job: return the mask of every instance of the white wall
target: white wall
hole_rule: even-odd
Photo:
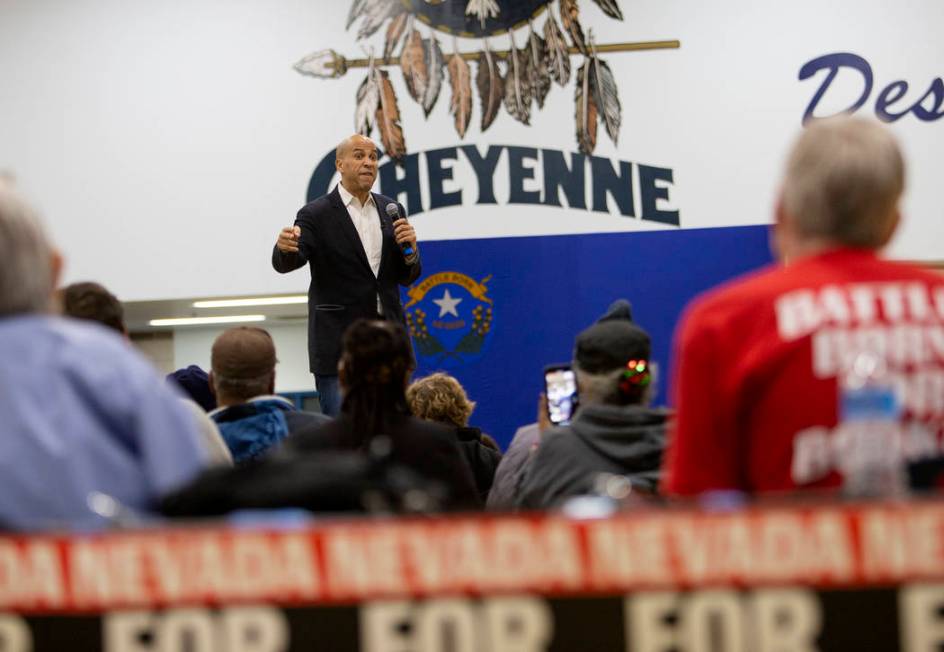
[[[303,322],[284,325],[277,325],[262,323],[258,326],[265,328],[273,337],[279,362],[276,368],[276,392],[311,391],[315,390],[313,377],[308,368],[307,345],[307,325]],[[180,328],[174,332],[174,364],[176,369],[195,364],[208,371],[210,367],[210,350],[215,339],[225,328],[206,329],[202,328]]]
[[[23,189],[40,203],[55,239],[67,253],[66,280],[97,279],[127,300],[302,291],[308,282],[303,272],[282,277],[270,269],[268,256],[277,228],[292,221],[315,165],[352,126],[355,92],[365,73],[355,69],[336,81],[299,76],[290,65],[308,52],[329,47],[352,58],[364,53],[343,23],[350,3],[324,0],[4,0],[0,8],[0,167],[15,172]],[[944,3],[934,0],[894,3],[881,0],[691,2],[684,0],[620,0],[627,19],[621,23],[606,18],[593,2],[581,2],[582,20],[600,43],[680,38],[682,49],[605,55],[619,82],[624,124],[617,147],[601,134],[596,155],[671,168],[676,172],[670,203],[681,211],[683,229],[768,222],[783,154],[823,76],[801,82],[796,75],[804,62],[830,52],[850,51],[865,57],[874,66],[875,86],[863,113],[871,114],[880,90],[896,79],[912,85],[901,104],[916,101],[942,72]],[[421,239],[632,230],[654,226],[637,220],[552,207],[503,205],[503,158],[497,175],[500,206],[475,207],[476,182],[466,163],[457,164],[455,186],[466,189],[465,205],[417,216],[415,224]],[[902,140],[912,165],[904,225],[891,253],[899,257],[936,260],[944,233],[938,154],[944,147],[943,124],[906,117],[891,125]],[[568,151],[575,150],[573,84],[553,88],[544,109],[535,112],[529,129],[503,112],[486,134],[479,133],[479,98],[465,143],[530,145]],[[448,114],[449,88],[445,89],[428,121],[407,95],[399,71],[391,70],[410,150],[419,151],[460,143]],[[842,74],[822,107],[837,109],[857,93],[857,78]],[[481,42],[461,39],[461,50],[479,50]],[[364,45],[382,48],[383,29]],[[451,38],[438,35],[446,52],[452,51]],[[492,46],[507,48],[507,37],[498,37]]]

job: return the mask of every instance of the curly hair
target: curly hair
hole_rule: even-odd
[[[461,427],[466,426],[470,416],[476,406],[475,402],[469,400],[463,387],[455,378],[447,374],[439,372],[415,381],[407,390],[407,400],[414,415],[420,418]]]

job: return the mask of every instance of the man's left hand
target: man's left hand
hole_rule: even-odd
[[[412,226],[408,223],[406,219],[401,218],[393,222],[394,232],[395,239],[398,245],[402,246],[408,243],[416,252],[417,246],[416,235]]]

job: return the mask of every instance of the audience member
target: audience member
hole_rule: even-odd
[[[73,283],[61,289],[57,294],[63,314],[68,317],[101,324],[128,338],[129,334],[124,319],[123,307],[119,300],[102,285],[92,282]],[[205,447],[210,465],[233,465],[232,457],[216,425],[206,414],[202,407],[189,398],[181,397],[182,401],[193,416],[201,441]]]
[[[877,253],[889,242],[899,223],[906,168],[892,132],[873,121],[844,117],[812,122],[797,140],[788,158],[776,210],[773,245],[784,266],[774,266],[700,297],[689,308],[678,329],[673,389],[678,415],[666,458],[665,492],[687,495],[713,490],[760,492],[837,487],[855,462],[850,433],[839,427],[837,382],[863,355],[875,357],[876,366],[885,368],[893,382],[904,389],[905,427],[899,432],[887,432],[886,455],[939,447],[940,401],[930,399],[929,384],[944,371],[935,338],[944,317],[944,280],[938,273],[880,259]]]
[[[651,378],[649,334],[632,322],[630,304],[620,299],[594,324],[576,337],[573,363],[578,389],[579,405],[571,424],[552,428],[543,434],[539,445],[525,472],[518,498],[518,506],[530,509],[552,507],[568,497],[591,493],[596,475],[606,473],[628,476],[633,485],[648,493],[656,489],[665,440],[665,431],[668,413],[664,410],[647,407]]]
[[[517,505],[517,497],[527,465],[538,445],[541,431],[538,422],[519,427],[515,433],[496,470],[492,486],[485,506],[490,510],[511,510]]]
[[[83,282],[71,284],[61,289],[59,293],[63,315],[73,318],[96,322],[114,330],[127,337],[128,332],[124,319],[124,311],[121,302],[103,286],[94,282]]]
[[[472,470],[475,482],[484,503],[492,486],[496,469],[501,460],[501,453],[495,442],[478,428],[469,426],[468,421],[475,407],[475,403],[469,400],[464,389],[457,379],[445,373],[435,373],[411,383],[407,390],[407,400],[413,415],[421,419],[441,423],[453,428],[462,450]]]
[[[479,440],[482,445],[500,454],[501,456],[501,448],[497,441],[493,437],[486,433],[480,431]]]
[[[290,451],[305,452],[335,449],[369,450],[377,439],[384,438],[389,441],[391,460],[411,468],[423,476],[440,482],[451,492],[454,506],[470,507],[481,504],[471,472],[460,450],[453,430],[442,425],[411,417],[405,394],[412,362],[410,343],[402,326],[395,322],[358,320],[347,329],[342,342],[342,353],[338,368],[343,397],[339,418],[322,426],[298,434],[285,445]]]
[[[61,257],[50,245],[31,208],[11,190],[0,184],[0,411],[4,416],[0,429],[4,455],[0,456],[0,522],[5,527],[23,529],[100,525],[107,516],[91,507],[102,502],[94,497],[103,493],[131,510],[148,510],[157,496],[189,480],[204,466],[206,458],[188,411],[142,358],[123,342],[95,326],[50,315],[54,290],[61,266]]]
[[[196,424],[197,429],[208,456],[208,466],[234,466],[234,461],[232,455],[216,423],[201,406],[189,398],[181,397],[180,401],[188,408]]]
[[[208,373],[197,365],[190,365],[185,368],[179,369],[166,376],[167,380],[172,382],[178,387],[191,399],[207,412],[217,409],[216,399],[210,386]]]
[[[227,330],[217,337],[212,348],[209,381],[219,407],[208,414],[218,426],[236,464],[243,463],[261,456],[288,436],[300,430],[321,425],[330,419],[325,415],[298,411],[290,401],[275,394],[275,368],[277,361],[274,343],[268,331],[253,327],[235,327]]]

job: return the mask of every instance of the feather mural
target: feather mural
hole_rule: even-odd
[[[575,103],[576,135],[580,151],[588,155],[595,149],[597,137],[597,108],[594,98],[594,90],[591,86],[591,62],[589,57],[577,72],[577,81],[575,93]]]
[[[401,13],[392,20],[386,31],[383,59],[388,59],[393,55],[401,40],[411,17],[409,13]]]
[[[575,47],[585,54],[589,53],[587,47],[582,27],[579,21],[579,11],[578,0],[559,0],[559,7],[563,28],[570,36]]]
[[[450,58],[447,66],[452,94],[450,106],[450,112],[454,117],[454,124],[460,139],[464,137],[470,123],[472,110],[472,99],[471,70],[469,64],[460,56],[457,46],[454,44],[454,53]]]
[[[371,56],[368,68],[368,74],[358,89],[356,97],[355,122],[355,132],[361,135],[369,136],[373,128],[373,124],[380,101],[380,91],[373,59]]]
[[[364,0],[363,7],[360,14],[363,18],[357,36],[357,40],[362,40],[367,38],[374,34],[383,24],[386,20],[399,14],[405,11],[404,6],[397,0]]]
[[[402,163],[406,150],[404,135],[400,122],[399,108],[395,92],[387,71],[377,70],[375,74],[379,91],[379,100],[376,112],[376,121],[385,153],[393,160]]]
[[[400,65],[409,94],[416,101],[421,103],[426,90],[427,82],[427,71],[423,41],[417,29],[411,29],[407,37],[400,55]]]
[[[482,108],[481,130],[484,132],[492,123],[498,114],[504,93],[503,82],[496,59],[490,50],[487,38],[484,42],[484,50],[479,54],[476,82]]]
[[[621,21],[623,20],[623,16],[619,6],[617,0],[593,0],[607,16]]]
[[[363,12],[367,0],[353,0],[352,4],[347,17],[345,29],[349,29],[352,25]]]
[[[332,50],[322,50],[309,54],[294,64],[295,70],[302,74],[320,78],[337,78],[345,74],[347,70],[345,59]]]
[[[547,62],[547,49],[544,39],[534,32],[529,22],[529,34],[527,48],[527,65],[528,77],[532,95],[539,108],[543,108],[545,99],[550,89],[551,79]]]
[[[337,79],[356,69],[367,68],[366,75],[356,89],[353,119],[356,133],[376,137],[392,160],[403,166],[407,150],[399,101],[405,93],[390,68],[399,67],[407,93],[422,109],[428,120],[447,84],[449,88],[448,110],[459,138],[464,140],[471,126],[474,103],[481,106],[480,131],[489,130],[503,108],[511,118],[527,126],[546,108],[549,91],[555,83],[563,87],[574,81],[576,133],[580,152],[592,153],[598,144],[598,130],[604,130],[615,145],[619,137],[623,118],[617,78],[606,61],[599,57],[592,30],[585,32],[579,13],[592,1],[609,19],[624,20],[620,0],[456,0],[346,0],[345,28],[354,34],[364,55],[347,57],[329,48],[312,52],[293,64],[296,72],[321,79]],[[608,53],[680,47],[678,40],[631,43],[607,43],[598,47]],[[508,31],[509,49],[491,50],[496,33]],[[444,54],[441,34],[452,34],[452,47]],[[547,12],[543,27],[533,22],[542,11]],[[579,64],[570,62],[573,54],[583,55]],[[588,10],[599,20],[596,9]],[[461,52],[460,42],[469,47]]]
[[[444,79],[444,56],[437,40],[431,35],[429,39],[423,39],[424,63],[426,67],[426,83],[421,102],[426,117],[428,117],[434,106],[440,93]]]
[[[569,81],[571,72],[570,56],[567,44],[561,31],[552,13],[549,8],[544,28],[544,36],[546,48],[547,64],[548,71],[554,81],[561,86],[566,86]]]
[[[513,33],[509,30],[510,48],[508,54],[508,67],[505,80],[504,104],[507,111],[512,117],[528,126],[530,119],[531,91],[527,68],[527,49],[518,50],[515,45]]]
[[[591,48],[594,55],[590,60],[591,86],[594,91],[594,100],[599,112],[600,118],[610,139],[617,144],[621,122],[621,106],[618,95],[618,88],[614,77],[608,65],[597,56],[591,41]]]

